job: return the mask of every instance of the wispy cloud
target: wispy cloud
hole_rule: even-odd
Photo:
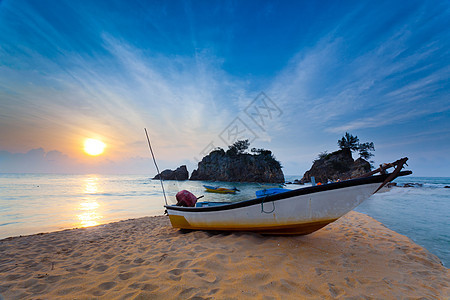
[[[380,37],[374,36],[374,47],[362,52],[356,49],[358,45],[351,42],[359,39],[360,30],[345,28],[331,32],[312,47],[298,53],[283,72],[274,79],[271,92],[284,106],[292,108],[289,124],[296,123],[301,127],[308,126],[336,133],[345,131],[387,126],[408,120],[448,110],[447,91],[450,87],[449,80],[449,60],[448,41],[437,44],[435,39],[425,40],[423,44],[420,35],[425,30],[420,28],[423,20],[416,20],[416,22],[390,29],[389,33]],[[417,8],[408,18],[413,20],[421,10]],[[369,26],[378,26],[378,20],[370,20]],[[427,20],[430,15],[424,14],[419,17]],[[441,20],[435,22],[438,27]],[[359,27],[353,21],[352,26]],[[441,33],[437,32],[436,40]],[[297,118],[300,112],[302,118]]]

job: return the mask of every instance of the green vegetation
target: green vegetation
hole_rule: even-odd
[[[319,152],[318,159],[325,159],[329,157],[330,155],[331,154],[326,151],[324,151],[320,153]]]
[[[210,154],[216,153],[220,155],[224,155],[230,157],[235,157],[239,155],[249,155],[261,157],[263,160],[271,166],[277,168],[282,168],[281,164],[275,157],[272,152],[272,151],[260,148],[252,148],[251,151],[252,154],[246,152],[247,149],[249,149],[250,143],[248,139],[244,140],[238,140],[233,144],[227,147],[230,148],[225,152],[222,148],[218,147],[213,150]]]
[[[244,140],[240,140],[236,141],[233,145],[229,146],[229,150],[227,150],[227,155],[236,155],[245,153],[245,151],[249,148],[250,144],[248,139]]]
[[[373,142],[360,143],[358,137],[352,135],[347,132],[346,132],[344,136],[339,140],[338,141],[338,146],[342,149],[349,149],[352,151],[358,152],[359,156],[367,160],[374,155],[370,152],[375,150]]]
[[[346,132],[344,136],[339,140],[338,141],[338,145],[340,149],[345,149],[347,148],[353,151],[357,151],[359,146],[359,140],[357,136],[354,136]]]

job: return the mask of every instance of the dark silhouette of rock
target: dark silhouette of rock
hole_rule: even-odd
[[[328,182],[328,180],[344,180],[360,176],[370,171],[371,168],[370,163],[362,158],[358,158],[355,162],[352,157],[351,151],[348,147],[328,154],[314,161],[313,166],[304,175],[301,181],[304,182],[310,182],[313,175],[316,182]]]
[[[284,183],[284,175],[281,169],[281,165],[273,156],[271,151],[267,150],[260,151],[256,154],[242,153],[237,153],[230,151],[225,152],[222,148],[211,152],[198,163],[198,169],[193,171],[190,180],[207,180],[233,182],[256,182],[279,183]]]
[[[160,179],[160,177],[164,180],[188,180],[189,176],[189,174],[187,170],[186,165],[183,165],[179,167],[174,171],[169,169],[163,171],[159,174],[158,174],[152,179]]]
[[[401,186],[404,187],[421,187],[424,185],[420,183],[405,183]]]
[[[351,167],[351,173],[350,178],[353,178],[358,177],[366,173],[371,171],[371,166],[369,162],[364,159],[360,157],[357,159],[356,159]]]

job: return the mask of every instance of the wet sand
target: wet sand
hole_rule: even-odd
[[[267,236],[251,233],[217,233],[197,231],[182,232],[171,227],[167,216],[141,218],[87,228],[5,239],[0,241],[0,294],[5,299],[93,299],[306,299],[324,298],[361,299],[371,298],[392,299],[407,298],[450,299],[450,281],[449,270],[442,265],[438,258],[406,237],[388,229],[377,221],[361,213],[351,212],[336,222],[312,234],[305,236]]]

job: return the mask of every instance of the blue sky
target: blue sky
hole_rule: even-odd
[[[224,147],[237,138],[250,138],[253,147],[271,149],[282,164],[285,174],[303,174],[320,152],[337,150],[337,140],[347,131],[364,141],[373,141],[375,145],[375,164],[392,161],[408,155],[410,168],[418,176],[450,176],[450,65],[450,2],[443,1],[44,1],[2,0],[0,4],[0,172],[125,173],[155,173],[142,128],[148,128],[161,170],[187,164],[190,172],[196,167],[196,161],[213,147]],[[90,158],[82,152],[84,138],[98,138],[107,144],[105,154]]]

